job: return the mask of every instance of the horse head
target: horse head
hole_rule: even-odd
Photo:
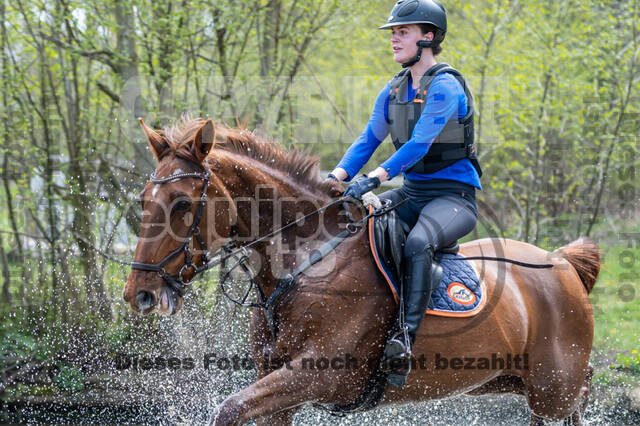
[[[140,198],[144,212],[141,229],[132,267],[123,295],[134,311],[144,315],[155,311],[164,314],[174,314],[180,309],[184,291],[192,279],[206,268],[209,253],[214,253],[226,243],[245,244],[319,208],[342,192],[341,184],[333,181],[321,182],[318,178],[318,160],[294,149],[289,151],[246,130],[213,125],[213,121],[184,117],[178,125],[156,132],[140,121],[151,150],[158,163]],[[261,282],[267,294],[280,276],[284,266],[274,260],[284,257],[272,252],[273,261],[263,263]],[[311,220],[280,234],[278,238],[310,239],[319,232],[318,224]],[[260,253],[261,258],[267,258],[267,253]],[[294,262],[287,256],[285,263]]]
[[[189,120],[183,128],[169,128],[162,131],[153,131],[140,118],[140,123],[145,133],[152,153],[157,161],[157,167],[139,197],[143,212],[142,224],[130,274],[123,292],[123,297],[131,306],[134,311],[144,315],[155,311],[168,315],[175,314],[182,306],[183,291],[196,274],[198,267],[202,267],[207,261],[208,252],[215,236],[226,238],[229,234],[228,210],[221,220],[211,220],[215,213],[215,203],[207,200],[207,192],[216,192],[212,169],[207,159],[215,141],[215,127],[211,120]]]

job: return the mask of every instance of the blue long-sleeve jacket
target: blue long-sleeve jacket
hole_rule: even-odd
[[[409,140],[394,154],[381,165],[389,174],[391,178],[401,173],[410,180],[448,179],[468,184],[482,190],[478,174],[468,158],[461,159],[449,166],[430,174],[424,174],[406,171],[423,157],[447,122],[457,113],[458,118],[465,117],[467,110],[467,99],[463,88],[454,76],[446,72],[435,77],[428,91],[426,104]],[[362,133],[348,149],[337,166],[347,171],[350,181],[367,162],[375,150],[389,133],[388,107],[390,86],[388,82],[377,97],[372,114],[366,127]],[[408,90],[404,101],[414,98],[416,90],[412,88],[411,76],[409,76]]]

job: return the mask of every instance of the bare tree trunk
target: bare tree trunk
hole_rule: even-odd
[[[11,303],[11,292],[10,294],[11,276],[9,266],[6,254],[4,248],[4,240],[1,233],[0,236],[0,261],[2,265],[3,284],[2,289],[2,297],[3,301],[9,304]]]
[[[279,40],[279,28],[281,5],[280,0],[269,0],[265,9],[265,13],[262,28],[262,36],[260,41],[261,49],[261,53],[260,57],[261,61],[261,76],[266,77],[270,76],[277,59]]]
[[[11,195],[9,190],[8,167],[8,163],[9,149],[8,144],[11,139],[9,133],[10,126],[9,122],[8,99],[9,80],[10,76],[6,51],[7,37],[5,22],[5,0],[0,0],[0,13],[1,39],[0,48],[2,71],[1,85],[2,91],[2,108],[1,112],[2,128],[2,133],[1,138],[4,145],[3,168],[3,185],[5,190],[7,203],[10,208],[9,210],[10,220],[14,229],[14,234],[16,241],[16,247],[19,253],[19,259],[22,260],[22,250],[19,237],[15,228],[15,218],[13,214],[13,209],[10,204],[11,200]],[[7,257],[3,247],[4,241],[0,234],[0,255],[2,262],[3,275],[4,279],[3,290],[3,299],[10,303],[11,296],[10,291],[10,274]]]
[[[534,150],[534,161],[532,167],[532,175],[530,179],[526,194],[525,211],[525,217],[524,238],[529,243],[530,239],[531,224],[534,219],[538,206],[537,207],[541,171],[543,167],[540,160],[541,150],[544,146],[541,142],[542,132],[542,121],[545,114],[545,109],[551,83],[551,75],[548,71],[544,77],[543,91],[540,103],[540,108],[538,118],[538,127],[535,135]]]
[[[605,156],[605,160],[600,173],[601,177],[598,182],[598,190],[595,199],[590,221],[587,227],[586,235],[589,235],[598,218],[604,191],[610,167],[610,163],[613,152],[618,142],[619,136],[626,110],[632,98],[634,83],[637,79],[638,75],[638,56],[637,54],[632,57],[627,79],[627,83],[624,94],[624,98],[619,106],[619,112],[611,141]],[[633,51],[638,52],[638,33],[634,29],[632,43]]]
[[[92,173],[91,166],[93,154],[82,140],[83,126],[87,126],[88,121],[81,112],[79,87],[80,81],[78,71],[78,56],[70,55],[68,61],[64,51],[58,45],[58,54],[59,64],[63,72],[62,86],[64,91],[66,105],[66,111],[62,109],[62,104],[58,98],[52,74],[48,71],[49,81],[54,101],[61,118],[66,118],[61,121],[64,130],[69,158],[70,176],[70,190],[67,196],[73,209],[72,233],[80,252],[80,261],[83,267],[83,275],[86,294],[89,300],[89,305],[94,307],[98,312],[101,319],[107,321],[111,320],[111,309],[109,300],[106,296],[103,283],[98,279],[98,272],[96,254],[93,248],[95,239],[91,211],[92,198],[88,195],[93,192],[89,188],[89,177]],[[67,42],[72,43],[74,39],[73,31],[69,20],[68,11],[58,8],[56,20],[66,29]],[[65,290],[76,284],[72,282],[65,284]]]
[[[135,36],[136,30],[134,18],[133,6],[130,1],[117,0],[114,4],[114,10],[117,26],[117,41],[116,50],[119,54],[119,76],[124,84],[120,87],[133,87],[140,90],[139,61]],[[129,207],[129,200],[127,192],[122,186],[118,174],[107,161],[101,159],[98,172],[104,180],[110,182],[107,186],[111,199],[127,205],[126,222],[133,233],[138,234],[140,219],[134,210]],[[143,155],[134,155],[132,159],[136,170],[143,174],[150,172],[150,166]],[[136,109],[134,104],[133,119],[145,115],[142,111]],[[137,120],[132,120],[135,126],[137,126]]]
[[[48,235],[45,233],[50,244],[49,254],[51,270],[52,271],[51,278],[52,298],[53,306],[59,306],[60,301],[59,292],[59,274],[57,268],[58,234],[56,217],[55,212],[56,207],[54,202],[53,183],[53,169],[54,171],[52,147],[53,149],[53,143],[46,114],[48,103],[48,97],[46,91],[45,71],[44,68],[46,65],[41,53],[40,75],[41,103],[41,110],[43,113],[41,117],[43,128],[45,148],[45,156],[44,175],[47,198],[47,214],[49,230]],[[53,316],[55,321],[57,310],[54,309]],[[34,219],[36,219],[38,212],[34,212]]]

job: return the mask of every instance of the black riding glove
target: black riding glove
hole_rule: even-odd
[[[376,188],[381,184],[380,179],[376,177],[370,178],[365,175],[360,176],[350,185],[349,185],[344,194],[345,197],[350,196],[359,200],[362,200],[362,195]]]

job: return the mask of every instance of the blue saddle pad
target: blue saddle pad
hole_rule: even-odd
[[[443,278],[433,293],[429,305],[429,309],[440,311],[453,312],[462,312],[474,310],[480,303],[482,299],[482,289],[477,275],[474,269],[467,260],[450,260],[454,258],[465,259],[458,254],[443,254],[440,263],[443,269]]]
[[[451,260],[455,258],[460,259],[464,259],[464,257],[458,254],[438,254],[443,271],[443,275],[441,280],[437,287],[433,292],[427,311],[447,313],[462,313],[474,311],[481,304],[483,295],[479,279],[474,269],[467,260]],[[393,287],[394,294],[399,294],[399,283],[394,274],[390,272],[384,263],[382,262],[378,263],[384,270],[384,272]]]

